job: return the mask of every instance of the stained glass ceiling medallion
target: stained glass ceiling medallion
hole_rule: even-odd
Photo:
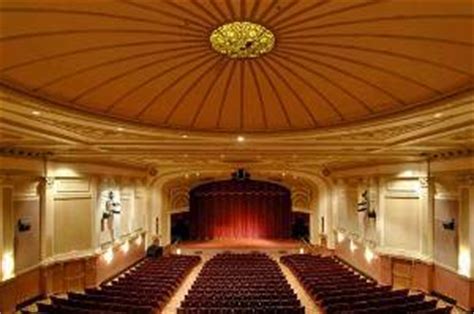
[[[256,58],[271,51],[274,47],[275,39],[273,33],[263,26],[255,23],[244,21],[238,21],[225,24],[219,27],[213,31],[210,37],[211,44],[214,50],[231,58]]]

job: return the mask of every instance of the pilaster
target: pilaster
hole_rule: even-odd
[[[422,232],[421,237],[421,253],[425,256],[429,258],[433,258],[434,240],[434,186],[432,177],[419,177],[419,200],[421,208],[421,228]]]
[[[55,183],[53,177],[42,177],[39,187],[40,191],[40,231],[40,254],[41,260],[47,259],[49,257],[53,256],[54,240],[54,189]]]
[[[459,221],[459,244],[458,267],[458,272],[462,275],[466,276],[470,278],[474,278],[474,175],[470,174],[460,178],[460,196],[461,200],[460,204]]]
[[[13,275],[14,271],[14,232],[13,197],[13,184],[11,180],[8,176],[0,177],[0,203],[1,205],[0,210],[0,256],[1,260],[0,275],[0,281]]]

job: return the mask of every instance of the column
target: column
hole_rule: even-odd
[[[378,196],[378,206],[376,210],[377,212],[376,225],[376,229],[377,237],[376,237],[379,247],[383,247],[385,244],[385,225],[386,195],[386,178],[379,178],[378,183],[378,187],[379,191]]]
[[[460,193],[459,232],[458,272],[462,275],[466,276],[470,278],[474,278],[474,175],[469,175],[461,178]]]
[[[433,258],[434,238],[434,187],[432,178],[428,177],[419,177],[419,198],[421,214],[421,252],[424,257],[431,259]]]
[[[325,232],[328,249],[334,249],[336,244],[335,239],[335,235],[333,231],[335,227],[333,220],[333,211],[332,202],[334,190],[332,185],[330,183],[326,183],[324,189],[323,197],[325,206],[324,214],[325,220]]]
[[[54,245],[54,178],[53,177],[42,177],[40,184],[40,197],[41,201],[40,210],[40,235],[41,251],[40,255],[42,260],[52,256],[54,253],[53,251]]]
[[[2,177],[0,180],[0,205],[1,203],[0,212],[0,255],[1,259],[0,276],[0,281],[8,278],[14,275],[14,231],[13,200],[13,184],[9,177]]]

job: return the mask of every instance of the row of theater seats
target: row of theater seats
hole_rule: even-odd
[[[316,303],[328,314],[374,314],[378,313],[403,314],[408,313],[439,314],[450,313],[451,307],[436,308],[437,300],[426,301],[423,294],[409,295],[409,289],[393,290],[391,286],[380,286],[374,281],[355,272],[339,261],[331,257],[325,257],[303,254],[282,256],[280,261],[292,271]]]
[[[187,275],[200,261],[200,257],[196,256],[173,255],[159,258],[147,258],[133,269],[110,282],[102,285],[98,288],[86,289],[84,293],[68,293],[68,299],[51,296],[52,304],[37,303],[40,313],[85,313],[92,314],[127,313],[146,314],[159,312],[164,306]]]
[[[178,314],[224,314],[229,313],[242,314],[247,313],[304,314],[304,308],[286,280],[277,263],[264,254],[253,253],[247,254],[239,254],[223,253],[215,256],[206,262],[198,277],[178,309]]]

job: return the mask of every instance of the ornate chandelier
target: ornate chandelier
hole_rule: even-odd
[[[273,33],[261,25],[250,22],[233,22],[222,25],[213,31],[210,37],[211,44],[214,50],[231,58],[256,58],[263,54],[270,52],[273,48],[275,40]]]

